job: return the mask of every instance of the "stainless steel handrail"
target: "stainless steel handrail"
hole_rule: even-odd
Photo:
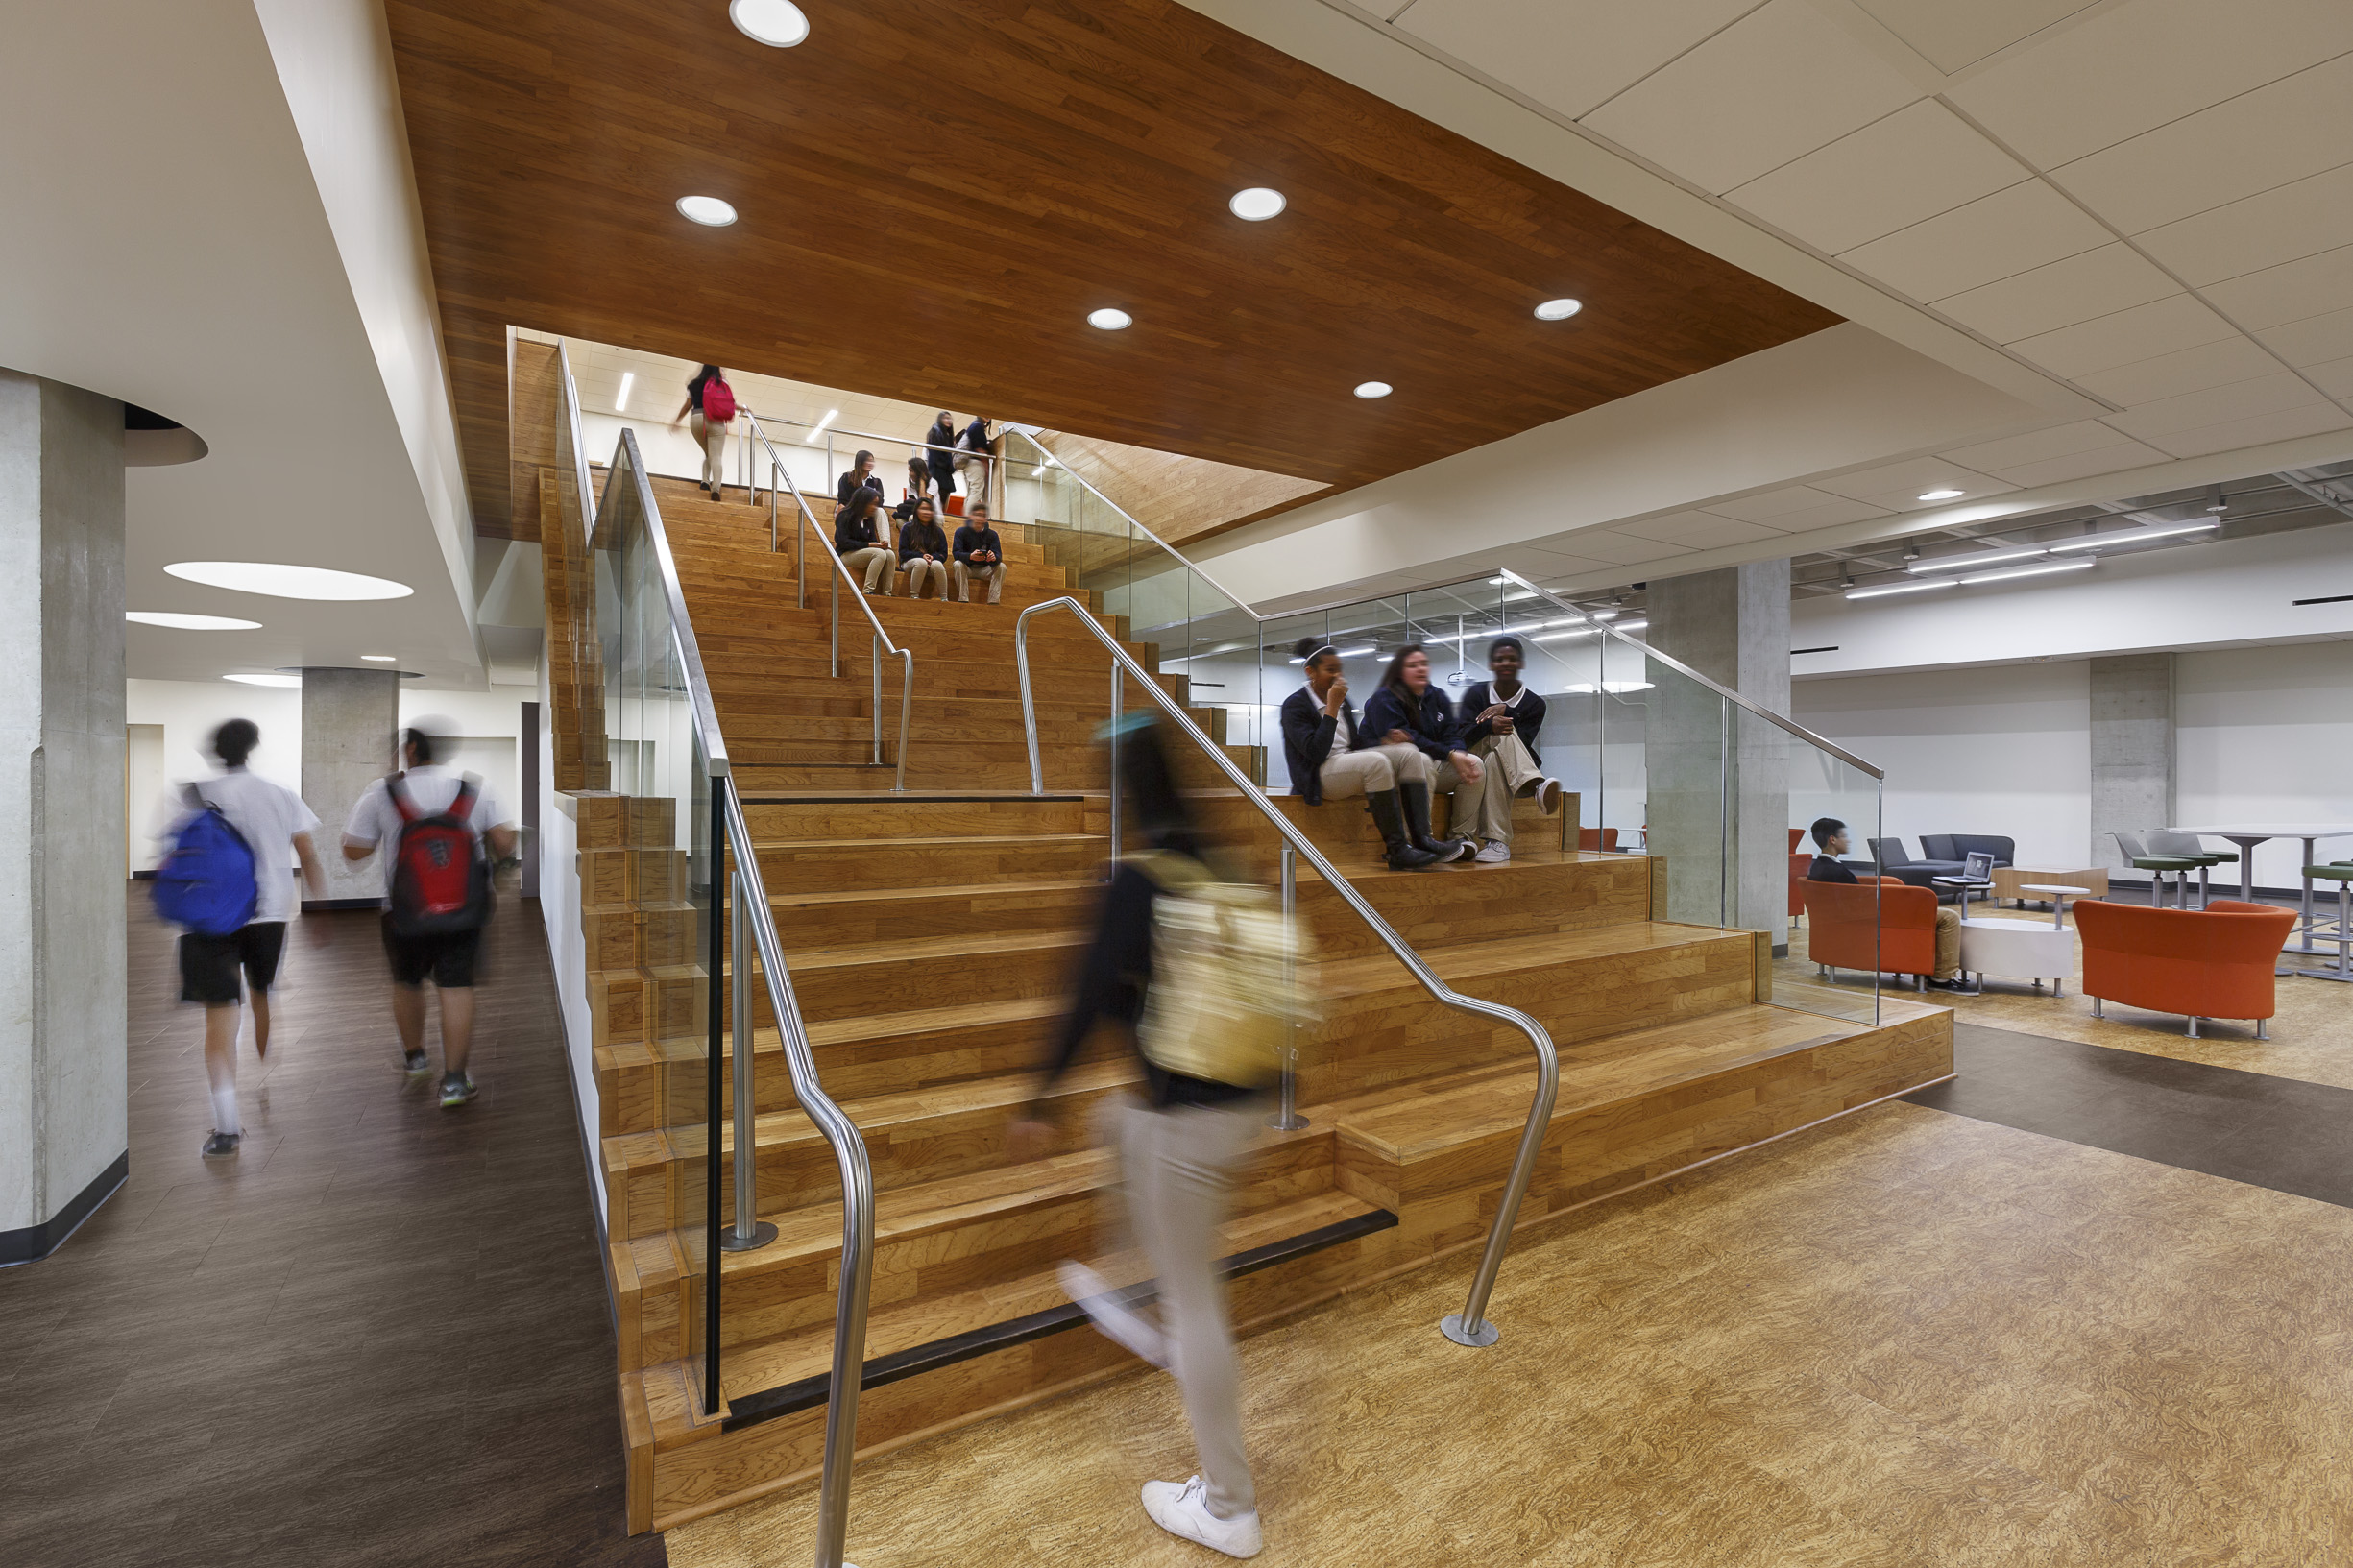
[[[892,792],[905,792],[915,661],[910,650],[900,648],[891,640],[861,587],[854,582],[850,589],[873,630],[873,673],[870,707],[873,723],[873,761],[878,766],[883,760],[881,719],[881,661],[886,652],[903,663],[899,737]],[[845,573],[830,537],[826,535],[796,486],[790,489],[796,507],[810,531],[816,539],[834,567],[830,654],[832,676],[839,677],[840,591]],[[789,475],[756,414],[745,408],[739,413],[768,454],[775,475]],[[807,541],[802,542],[797,600],[805,606],[806,592],[805,571]],[[777,490],[771,483],[771,554],[775,549],[774,500]]]
[[[1884,770],[1861,760],[1835,743],[1773,712],[1742,694],[1712,680],[1672,657],[1595,617],[1556,594],[1534,584],[1506,567],[1497,574],[1585,620],[1603,634],[1711,690],[1734,705],[1783,730],[1791,736],[1835,757],[1876,780],[1884,780]]]
[[[765,980],[796,1101],[834,1149],[843,1192],[843,1247],[837,1300],[834,1370],[823,1454],[816,1562],[819,1568],[842,1568],[858,1398],[861,1382],[874,1246],[875,1199],[869,1154],[855,1124],[826,1094],[819,1079],[728,756],[676,566],[633,431],[624,427],[598,515],[615,499],[613,482],[627,464],[670,616],[671,634],[734,860],[730,915],[740,934],[747,925]],[[758,1228],[753,1053],[738,1048],[732,1064],[736,1135],[733,1155],[738,1237],[747,1241]],[[740,942],[730,958],[739,975],[738,999],[745,954]],[[708,1267],[724,1269],[719,1259],[711,1259]]]
[[[1030,619],[1044,612],[1065,608],[1108,649],[1116,666],[1129,674],[1274,828],[1288,849],[1314,870],[1370,927],[1434,1000],[1447,1006],[1500,1021],[1525,1033],[1536,1050],[1539,1079],[1527,1122],[1463,1313],[1442,1319],[1441,1331],[1457,1343],[1477,1347],[1494,1344],[1500,1332],[1483,1317],[1521,1201],[1529,1185],[1557,1096],[1559,1073],[1556,1046],[1542,1025],[1524,1012],[1457,993],[1431,971],[1377,911],[1274,807],[1249,778],[1193,721],[1185,711],[1076,598],[1065,595],[1026,608],[1016,621],[1016,656],[1033,796],[1045,793],[1027,643]],[[1112,799],[1118,799],[1118,780],[1112,779]]]
[[[985,451],[976,451],[957,444],[944,447],[928,440],[918,440],[874,432],[858,431],[836,425],[828,425],[821,433],[827,436],[840,435],[893,444],[926,451],[947,451],[993,463],[1007,461],[1001,454]],[[807,422],[779,418],[774,422],[814,430]],[[1000,431],[1000,439],[1007,432]]]
[[[1017,436],[1031,445],[1047,458],[1053,466],[1066,473],[1184,568],[1201,577],[1254,621],[1262,623],[1269,617],[1260,615],[1239,595],[1233,592],[1201,567],[1177,551],[1107,496],[1033,436],[1008,427],[1003,434],[1007,439]]]
[[[560,342],[557,346],[563,401],[571,440],[576,492],[583,534],[583,548],[592,545],[596,508],[593,503],[595,496],[582,433],[580,405],[567,352]]]

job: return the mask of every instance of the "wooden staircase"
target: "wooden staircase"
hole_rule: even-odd
[[[1056,1262],[1115,1247],[1114,1170],[1090,1122],[1141,1074],[1114,1042],[1102,1039],[1052,1093],[1056,1141],[1022,1161],[1007,1146],[1090,926],[1108,851],[1104,762],[1091,737],[1110,706],[1103,648],[1063,615],[1031,623],[1047,794],[1031,796],[1011,657],[1017,611],[1072,590],[1040,544],[1006,527],[1009,574],[1000,606],[878,600],[878,614],[917,661],[906,794],[873,761],[865,621],[844,603],[842,677],[826,669],[828,564],[811,560],[809,607],[795,605],[793,555],[769,553],[765,508],[710,501],[690,485],[656,486],[822,1082],[865,1137],[880,1197],[860,1453],[873,1453],[1134,1365],[1090,1331],[1054,1283]],[[701,1309],[708,994],[666,805],[581,794],[581,858],[633,1530],[660,1529],[807,1479],[819,1463],[842,1224],[832,1154],[796,1106],[764,991],[753,988],[758,1208],[780,1231],[767,1247],[719,1256],[724,1411],[700,1411],[688,1358]],[[1950,1013],[1891,999],[1877,1027],[1774,1007],[1759,935],[1664,923],[1664,862],[1576,851],[1574,798],[1553,818],[1524,801],[1512,862],[1390,874],[1360,807],[1276,801],[1452,986],[1537,1015],[1561,1046],[1563,1087],[1522,1224],[1950,1074]],[[1433,1002],[1332,889],[1302,874],[1299,915],[1319,945],[1322,1023],[1302,1045],[1302,1131],[1263,1133],[1248,1156],[1225,1235],[1236,1320],[1247,1328],[1482,1241],[1534,1090],[1527,1041]],[[1207,822],[1268,872],[1279,840],[1254,809],[1205,766],[1192,783]],[[896,673],[885,681],[885,737],[897,743]],[[1223,711],[1192,711],[1223,744]],[[1226,747],[1256,777],[1257,754]]]

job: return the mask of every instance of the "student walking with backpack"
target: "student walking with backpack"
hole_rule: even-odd
[[[325,880],[310,834],[320,820],[296,793],[248,772],[247,761],[260,740],[257,726],[240,717],[221,725],[211,743],[224,771],[199,784],[188,784],[172,803],[165,837],[171,846],[158,873],[155,899],[161,917],[186,928],[179,942],[182,1001],[206,1007],[206,1064],[213,1124],[202,1153],[212,1158],[235,1152],[243,1136],[236,1091],[236,1044],[240,1028],[240,970],[254,1014],[256,1055],[266,1058],[271,1028],[269,995],[280,964],[287,922],[295,916],[297,900],[288,860],[297,859],[312,898],[325,898]],[[312,922],[313,942],[324,943],[328,927]]]
[[[703,454],[701,484],[714,501],[722,499],[726,435],[737,411],[736,400],[719,366],[705,363],[687,385],[686,400],[671,422],[673,429],[683,421],[687,422]]]
[[[1256,1556],[1263,1538],[1241,1427],[1238,1362],[1219,1256],[1234,1169],[1262,1126],[1293,1026],[1303,1020],[1293,983],[1293,934],[1267,890],[1226,880],[1208,857],[1149,714],[1120,724],[1119,771],[1143,852],[1124,857],[1101,908],[1096,937],[1079,973],[1075,1001],[1062,1021],[1037,1105],[1100,1022],[1125,1033],[1145,1067],[1145,1099],[1120,1111],[1118,1140],[1128,1217],[1155,1275],[1159,1321],[1147,1318],[1091,1269],[1073,1261],[1062,1266],[1063,1287],[1107,1337],[1177,1377],[1202,1472],[1182,1483],[1152,1480],[1142,1484],[1143,1508],[1163,1530],[1238,1558]],[[1046,1146],[1053,1134],[1035,1107],[1021,1114],[1010,1138],[1017,1151]]]
[[[430,728],[420,726],[404,731],[402,752],[405,770],[371,784],[353,808],[344,832],[343,852],[348,861],[364,861],[386,844],[383,938],[394,984],[393,1010],[407,1073],[415,1080],[430,1071],[424,1039],[426,1005],[423,984],[431,977],[440,995],[443,1054],[439,1099],[445,1110],[464,1105],[476,1096],[468,1069],[473,1013],[473,991],[480,936],[492,914],[491,859],[511,856],[516,836],[476,777],[453,772],[434,760],[440,741]]]

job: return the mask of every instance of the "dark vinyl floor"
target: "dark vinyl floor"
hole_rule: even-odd
[[[125,1186],[49,1259],[0,1271],[0,1562],[15,1565],[347,1565],[663,1564],[659,1538],[626,1538],[614,1347],[580,1142],[537,904],[507,899],[487,940],[473,1068],[481,1098],[449,1113],[401,1074],[375,915],[331,914],[332,946],[289,941],[269,1060],[255,1060],[249,1024],[239,1048],[245,1144],[233,1158],[205,1162],[198,1150],[209,1126],[199,1008],[178,1004],[171,938],[133,896],[130,938],[130,1174]]]
[[[1913,1103],[2339,1205],[2353,1206],[2353,1090],[2225,1067],[1955,1023],[1955,1078],[1904,1097]]]

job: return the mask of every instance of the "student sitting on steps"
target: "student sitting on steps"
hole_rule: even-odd
[[[1544,700],[1521,684],[1524,651],[1519,639],[1508,635],[1496,638],[1489,647],[1490,681],[1476,682],[1466,691],[1461,711],[1466,722],[1460,738],[1465,748],[1485,764],[1487,774],[1479,795],[1474,832],[1484,842],[1476,857],[1482,863],[1498,863],[1511,859],[1511,801],[1516,794],[1535,793],[1547,816],[1558,810],[1562,791],[1558,781],[1542,776],[1536,741],[1546,712]]]
[[[987,583],[987,603],[1000,603],[1005,572],[1000,537],[992,525],[986,502],[975,498],[966,508],[966,520],[955,533],[952,552],[951,578],[962,602],[971,603],[974,582]]]
[[[949,593],[949,541],[935,520],[934,505],[928,498],[917,502],[914,518],[900,530],[898,538],[899,569],[906,574],[906,598],[919,599],[927,582],[933,587],[934,599],[945,600]]]
[[[1426,791],[1430,769],[1422,753],[1410,744],[1375,745],[1356,750],[1359,726],[1337,651],[1315,639],[1302,639],[1294,651],[1305,663],[1307,685],[1285,698],[1280,712],[1285,756],[1294,791],[1311,807],[1361,793],[1384,842],[1387,863],[1392,870],[1424,870],[1436,865],[1436,856],[1417,847],[1408,837],[1397,789],[1400,779],[1413,779]]]
[[[861,578],[863,590],[868,596],[887,596],[898,557],[889,544],[881,512],[881,493],[863,487],[854,490],[848,502],[837,514],[834,525],[834,542],[843,571]]]
[[[1422,645],[1408,643],[1394,656],[1377,689],[1367,702],[1356,748],[1405,745],[1420,753],[1429,771],[1420,782],[1399,775],[1398,788],[1408,832],[1416,848],[1437,856],[1442,863],[1471,858],[1477,852],[1477,844],[1454,838],[1434,839],[1429,829],[1432,791],[1453,795],[1462,785],[1479,786],[1484,773],[1482,762],[1461,748],[1452,708],[1443,692],[1430,684],[1428,657]]]

